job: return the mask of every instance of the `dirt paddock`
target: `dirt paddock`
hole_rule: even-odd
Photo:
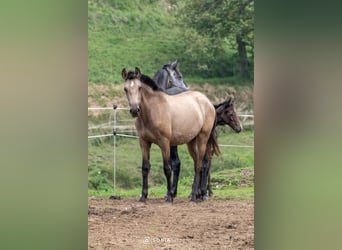
[[[88,249],[161,249],[165,250],[172,249],[254,249],[254,204],[253,200],[228,200],[211,198],[208,202],[192,203],[188,199],[176,198],[173,205],[166,204],[163,199],[150,199],[145,203],[138,202],[136,199],[129,199],[113,200],[101,198],[88,198]]]

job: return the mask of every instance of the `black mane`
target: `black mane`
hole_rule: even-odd
[[[141,82],[147,85],[153,89],[155,91],[161,91],[160,87],[159,87],[155,81],[148,76],[141,74],[140,79]],[[127,75],[126,79],[131,80],[136,79],[137,77],[135,73],[136,72],[130,71],[127,74]]]
[[[161,90],[154,80],[152,79],[148,76],[142,74],[140,78],[140,81],[145,84],[152,88],[155,91],[159,91]]]
[[[214,104],[215,109],[217,109],[222,106],[231,106],[231,102],[232,100],[230,97],[230,99],[216,105]]]

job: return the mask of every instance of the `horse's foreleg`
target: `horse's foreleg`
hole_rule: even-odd
[[[172,202],[173,200],[173,194],[171,188],[171,178],[172,172],[171,167],[170,148],[169,142],[167,139],[160,144],[160,149],[161,147],[163,161],[164,173],[166,178],[167,184],[167,192],[166,199],[165,197],[166,202]]]
[[[141,140],[140,143],[142,155],[142,191],[141,196],[139,201],[140,201],[144,202],[147,198],[148,194],[148,176],[150,169],[150,151],[151,143],[146,142]]]
[[[174,197],[176,197],[177,193],[178,182],[179,176],[180,171],[181,163],[178,156],[177,146],[171,146],[170,148],[171,162],[173,174],[173,184],[172,188],[171,193],[173,196]]]

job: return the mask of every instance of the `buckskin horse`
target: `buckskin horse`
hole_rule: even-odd
[[[153,79],[159,86],[161,90],[170,95],[175,95],[187,91],[189,89],[185,82],[181,73],[177,67],[178,63],[178,59],[176,61],[163,65],[162,68],[157,71],[154,76]],[[242,131],[242,127],[234,109],[233,101],[231,97],[230,99],[214,106],[216,111],[216,121],[215,126],[219,125],[223,126],[227,124],[237,133],[240,133]],[[200,181],[202,187],[207,186],[207,190],[203,190],[203,191],[198,198],[207,199],[207,195],[211,196],[213,194],[210,181],[210,177],[211,159],[212,155],[205,155],[203,162],[203,167],[201,175],[201,183]],[[170,149],[172,170],[173,172],[173,178],[174,196],[178,195],[177,194],[177,190],[181,164],[178,154],[177,146],[171,146]]]
[[[212,152],[219,156],[220,153],[215,134],[215,108],[206,96],[199,92],[195,91],[187,91],[178,95],[168,95],[161,91],[158,85],[149,77],[141,74],[140,70],[136,67],[134,72],[132,71],[127,72],[125,68],[122,71],[122,76],[125,81],[124,88],[130,108],[130,112],[132,116],[137,118],[135,124],[137,130],[139,135],[139,141],[142,154],[142,175],[143,181],[140,201],[146,201],[148,194],[148,176],[150,168],[150,152],[151,144],[153,143],[159,146],[162,153],[164,172],[167,182],[167,193],[166,202],[172,202],[175,195],[175,188],[173,184],[171,187],[171,169],[170,146],[175,146],[183,144],[187,144],[188,150],[194,162],[194,181],[192,186],[191,201],[196,201],[198,196],[198,191],[200,187],[200,180],[204,155]]]

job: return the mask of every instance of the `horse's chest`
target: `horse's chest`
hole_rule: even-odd
[[[140,137],[146,141],[152,142],[153,143],[157,143],[160,138],[161,134],[163,134],[159,127],[157,125],[155,126],[151,126],[151,124],[145,124],[144,122],[137,120],[136,124],[136,128],[139,134],[139,138]]]

